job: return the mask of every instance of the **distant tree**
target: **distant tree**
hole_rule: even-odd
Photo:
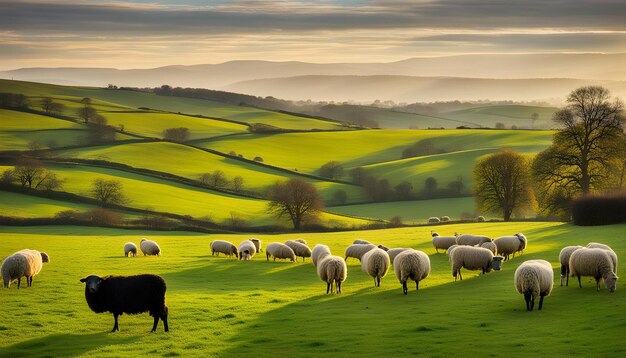
[[[84,107],[90,107],[92,102],[91,98],[87,97],[83,97],[80,102],[82,103]]]
[[[189,137],[189,129],[184,127],[181,127],[177,128],[169,128],[164,130],[163,132],[163,136],[165,140],[177,142],[182,142],[186,141]]]
[[[341,163],[336,161],[331,161],[326,163],[320,167],[320,176],[327,178],[333,179],[337,179],[343,176],[344,170],[344,169]]]
[[[363,185],[363,181],[366,176],[365,170],[364,169],[360,167],[353,168],[355,169],[350,170],[349,175],[350,175],[352,179],[352,183],[359,185]]]
[[[529,160],[522,155],[508,150],[504,150],[481,159],[474,167],[474,178],[475,182],[474,191],[475,200],[479,212],[501,212],[505,221],[509,221],[514,211],[521,211],[533,209],[535,201],[531,180]]]
[[[461,195],[465,187],[462,176],[459,176],[457,180],[448,183],[448,189],[449,189],[457,195]]]
[[[516,130],[519,128],[515,125],[512,125],[511,128],[512,130]]]
[[[231,156],[237,156],[237,153],[236,152],[231,150],[228,154]]]
[[[0,107],[11,108],[28,108],[29,104],[28,99],[25,95],[21,94],[11,93],[0,93]]]
[[[91,120],[95,119],[98,114],[95,108],[88,106],[83,106],[85,107],[80,107],[77,111],[77,115],[79,119],[83,120],[84,122],[88,124]]]
[[[46,170],[44,167],[42,162],[38,160],[30,158],[23,158],[17,161],[15,168],[14,167],[13,174],[22,187],[32,188],[34,184],[41,180],[45,175]]]
[[[411,197],[411,191],[413,190],[413,186],[410,182],[406,181],[404,181],[394,187],[395,190],[397,195],[400,200],[409,200]]]
[[[342,205],[346,203],[348,198],[347,192],[346,191],[342,189],[339,189],[335,191],[333,195],[334,202],[340,205]]]
[[[126,201],[125,195],[123,193],[123,189],[122,182],[118,180],[109,180],[98,178],[93,180],[92,184],[91,193],[98,201],[100,201],[102,207],[103,207],[109,204],[120,204]]]
[[[535,112],[531,114],[531,123],[533,130],[535,127],[535,123],[539,118],[539,114]]]
[[[244,183],[244,179],[240,176],[235,176],[232,181],[232,187],[233,191],[238,192],[238,193],[242,191],[243,191]]]
[[[263,162],[263,158],[259,156],[256,156],[253,160],[257,162],[261,162],[261,163]]]
[[[438,184],[436,179],[433,177],[428,177],[425,181],[424,187],[424,191],[426,195],[428,198],[432,198],[434,195],[437,189]]]
[[[37,189],[46,190],[55,190],[61,188],[63,183],[62,182],[56,175],[55,173],[48,171],[47,170],[44,177],[36,186]]]
[[[286,217],[290,219],[293,225],[295,230],[299,230],[304,219],[308,216],[317,217],[324,207],[323,201],[315,186],[301,179],[293,178],[285,182],[280,182],[270,187],[268,195],[269,202],[268,207],[269,212],[280,218]]]
[[[401,217],[396,215],[397,216],[393,216],[389,221],[389,226],[392,227],[399,227],[403,226],[402,218]]]
[[[92,123],[89,123],[87,128],[88,142],[91,143],[98,143],[107,142],[115,140],[116,133],[115,128],[107,125],[107,119],[99,114],[96,114],[93,119]]]
[[[38,152],[42,150],[43,148],[43,147],[39,141],[32,141],[27,144],[28,149],[33,152]]]
[[[16,181],[15,173],[13,169],[7,169],[2,172],[2,173],[0,177],[0,183],[4,185],[8,185],[11,184]]]
[[[41,107],[46,113],[50,113],[50,110],[52,106],[53,102],[52,98],[48,97],[44,97],[41,101]]]
[[[498,129],[505,129],[505,124],[501,122],[497,122],[495,125],[495,128]]]

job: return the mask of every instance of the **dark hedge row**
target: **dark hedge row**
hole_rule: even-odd
[[[619,193],[621,194],[600,195],[587,196],[579,198],[573,201],[572,206],[572,210],[573,222],[577,225],[586,226],[605,225],[621,223],[626,223],[626,193]]]

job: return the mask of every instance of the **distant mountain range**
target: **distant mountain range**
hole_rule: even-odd
[[[423,101],[457,99],[508,99],[517,100],[561,98],[576,86],[593,83],[604,84],[622,97],[625,91],[626,71],[623,66],[626,61],[626,54],[542,54],[500,55],[468,55],[426,58],[415,58],[389,63],[339,63],[321,64],[298,62],[234,61],[218,64],[183,66],[169,66],[150,69],[121,70],[110,68],[25,68],[0,72],[0,78],[71,85],[105,86],[112,83],[118,86],[152,87],[168,84],[174,86],[216,89],[240,92],[248,94],[295,99],[368,101],[378,99],[389,99],[397,101]]]

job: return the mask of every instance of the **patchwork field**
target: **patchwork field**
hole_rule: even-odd
[[[487,127],[495,127],[496,123],[502,123],[508,128],[514,125],[520,128],[529,128],[546,129],[555,128],[551,118],[558,109],[554,107],[527,106],[519,105],[500,105],[498,106],[486,106],[442,113],[442,117],[479,123]],[[538,115],[537,120],[533,123],[531,116],[534,112]]]
[[[414,247],[430,255],[432,272],[421,284],[418,293],[412,284],[406,297],[392,271],[384,278],[380,288],[373,287],[372,279],[363,273],[355,260],[348,260],[348,276],[340,296],[325,294],[325,284],[319,280],[311,263],[267,262],[261,253],[248,262],[210,255],[209,245],[212,240],[223,239],[237,243],[251,235],[214,235],[115,230],[80,227],[0,227],[1,257],[25,247],[35,248],[48,253],[51,258],[29,288],[0,290],[0,315],[11,318],[0,324],[0,357],[36,357],[53,356],[110,357],[133,355],[183,356],[192,355],[231,357],[275,355],[278,349],[283,355],[300,356],[338,355],[343,356],[396,356],[419,355],[432,357],[497,355],[504,350],[511,357],[546,356],[624,356],[626,351],[622,341],[625,324],[626,301],[623,296],[626,285],[618,280],[617,292],[610,295],[606,289],[596,292],[593,278],[582,279],[583,289],[571,281],[569,287],[558,287],[558,253],[562,246],[598,241],[611,245],[620,257],[626,255],[622,239],[626,225],[587,228],[558,223],[482,223],[385,230],[314,234],[254,235],[265,243],[303,237],[311,245],[325,243],[338,255],[357,237],[392,247]],[[84,286],[78,280],[90,274],[131,274],[152,273],[161,275],[167,281],[170,331],[164,334],[162,324],[155,333],[149,334],[152,320],[147,314],[120,316],[120,332],[108,333],[113,325],[113,315],[91,313],[84,299]],[[442,232],[469,232],[497,236],[523,231],[530,241],[523,255],[503,264],[503,270],[485,275],[464,271],[464,281],[453,282],[447,255],[435,253],[430,242],[430,229]],[[545,298],[543,311],[526,312],[523,297],[513,289],[513,272],[522,261],[538,258],[550,260],[555,272],[555,286],[551,296]],[[123,244],[128,241],[138,242],[142,236],[157,240],[163,249],[162,257],[123,258]],[[618,270],[619,277],[626,274],[622,265]]]

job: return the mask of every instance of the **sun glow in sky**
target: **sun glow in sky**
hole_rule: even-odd
[[[41,0],[15,1],[0,1],[0,70],[28,67],[91,67],[148,68],[176,64],[189,65],[250,59],[282,61],[331,62],[389,62],[414,57],[451,55],[475,53],[626,53],[626,6],[622,0],[537,0],[521,1],[493,0],[400,0],[298,1],[294,0],[132,1],[49,1]]]

